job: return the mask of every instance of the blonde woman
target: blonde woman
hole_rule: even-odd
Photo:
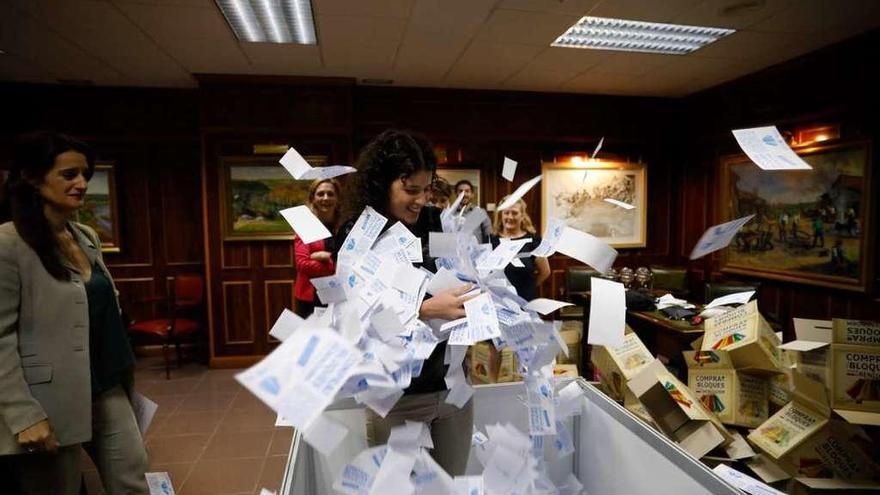
[[[489,237],[494,249],[500,242],[530,238],[533,240],[526,244],[520,252],[525,253],[530,252],[539,245],[541,241],[526,210],[526,203],[521,199],[505,210],[495,212],[493,226],[494,234]],[[530,256],[518,258],[523,266],[519,267],[509,264],[505,269],[505,275],[516,289],[518,294],[527,301],[533,300],[539,296],[541,284],[550,277],[550,268],[547,258]]]
[[[314,312],[315,306],[322,304],[316,298],[315,287],[310,283],[311,279],[335,274],[335,264],[331,254],[334,250],[332,237],[306,244],[297,235],[294,239],[294,247],[297,275],[295,280],[294,295],[296,302],[295,312],[301,317],[306,318]],[[339,213],[338,201],[340,188],[338,182],[334,179],[315,180],[309,188],[308,205],[312,211],[332,233],[336,232],[338,223]]]

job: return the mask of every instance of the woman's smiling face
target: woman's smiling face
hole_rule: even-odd
[[[420,212],[427,202],[430,194],[433,177],[433,172],[423,170],[415,172],[409,176],[400,178],[391,184],[388,197],[387,212],[391,217],[408,225],[414,225],[418,220]]]

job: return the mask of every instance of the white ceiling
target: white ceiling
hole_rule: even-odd
[[[311,46],[238,43],[213,0],[0,0],[0,67],[0,81],[53,82],[60,80],[88,80],[102,86],[195,87],[193,73],[328,76],[392,80],[395,86],[496,89],[657,96],[683,96],[753,72],[880,26],[880,0],[313,0],[319,45]],[[550,43],[583,15],[737,28],[739,32],[686,56],[660,55],[549,47]],[[732,14],[722,14],[723,8],[750,2],[760,6]]]

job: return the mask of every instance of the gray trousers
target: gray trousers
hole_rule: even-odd
[[[147,454],[128,396],[120,385],[103,393],[93,401],[93,427],[92,440],[86,443],[61,447],[56,454],[40,453],[19,455],[16,463],[23,494],[28,495],[79,495],[82,478],[80,458],[81,447],[85,449],[95,464],[100,475],[105,492],[109,495],[125,494],[150,495],[144,474],[149,469]]]
[[[405,395],[398,401],[386,417],[382,418],[371,410],[367,408],[367,441],[371,447],[387,443],[392,428],[404,424],[406,420],[426,423],[430,428],[434,448],[431,452],[431,457],[452,476],[465,475],[470,449],[473,430],[473,399],[469,400],[462,409],[444,402],[448,391],[432,393]]]

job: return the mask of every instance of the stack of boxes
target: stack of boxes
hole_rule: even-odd
[[[626,408],[674,440],[688,452],[710,464],[740,461],[768,484],[788,480],[789,493],[833,493],[846,489],[880,490],[880,451],[862,426],[880,427],[880,323],[847,320],[796,322],[798,340],[784,345],[760,314],[754,301],[705,322],[705,334],[684,357],[688,367],[688,385],[681,383],[655,358],[627,326],[624,345],[615,349],[595,345],[591,357],[603,389]]]

